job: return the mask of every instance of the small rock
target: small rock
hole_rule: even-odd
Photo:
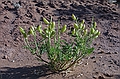
[[[99,57],[102,58],[102,56]]]
[[[82,76],[84,74],[79,74]]]
[[[2,59],[8,59],[8,56],[6,55],[4,55]]]
[[[88,65],[88,63],[85,63],[85,65]]]
[[[4,16],[4,18],[9,19],[9,17],[8,16]]]
[[[98,79],[106,79],[102,76],[99,76]]]
[[[37,13],[41,13],[41,10],[38,8],[36,9]]]
[[[111,68],[111,65],[107,66],[110,68]]]
[[[114,52],[114,54],[118,54],[118,52]]]
[[[13,59],[12,62],[15,62]]]
[[[108,73],[104,73],[105,76],[108,77],[113,77],[113,75]]]
[[[111,54],[111,52],[106,52],[108,53],[104,53],[107,54]]]
[[[93,76],[93,79],[97,79],[97,76]]]
[[[99,53],[98,51],[98,54],[102,54],[105,53],[102,49]]]
[[[118,66],[120,66],[120,61],[118,60],[113,60],[114,63]]]
[[[96,63],[95,59],[93,62],[94,63]]]
[[[93,59],[96,58],[94,57],[96,56],[93,56],[89,58]]]
[[[7,46],[7,44],[4,45]]]

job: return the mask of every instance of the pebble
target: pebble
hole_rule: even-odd
[[[88,63],[85,63],[85,65],[88,65]]]
[[[118,54],[118,52],[114,52],[114,54]]]
[[[91,56],[93,57],[89,57],[92,59],[97,58],[95,56]]]
[[[79,74],[82,76],[84,74]]]
[[[93,62],[94,63],[96,63],[95,59]]]
[[[77,78],[81,76],[83,76],[83,74],[79,74],[77,77]]]
[[[99,53],[98,51],[98,54],[102,54],[105,53],[102,49]]]
[[[99,76],[98,79],[106,79],[102,76]]]
[[[12,62],[15,62],[13,59]]]
[[[8,16],[4,16],[4,18],[9,19],[9,17]]]
[[[105,76],[109,77],[113,77],[113,75],[108,73],[104,73]]]
[[[6,55],[4,55],[2,59],[8,59],[8,56]]]
[[[111,52],[106,52],[108,53],[104,53],[107,54],[111,54]]]
[[[102,56],[99,57],[102,58]]]

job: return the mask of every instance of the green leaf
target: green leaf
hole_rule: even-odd
[[[39,47],[40,51],[39,53],[42,54],[46,52],[47,51],[47,47],[46,44],[41,44],[40,49]]]
[[[49,36],[52,37],[55,35],[55,31],[52,31],[51,35]]]
[[[87,48],[86,51],[87,55],[89,55],[93,52],[94,48]]]
[[[93,24],[93,28],[96,28],[97,24],[95,21]]]

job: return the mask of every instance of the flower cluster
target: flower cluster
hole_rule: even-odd
[[[85,24],[85,20],[81,20],[83,21],[81,22],[80,23],[74,14],[72,14],[72,19],[76,22],[72,25],[74,25],[73,29],[70,30],[70,35],[69,36],[73,38],[74,41],[72,41],[69,43],[65,40],[60,38],[63,33],[66,33],[67,27],[67,25],[64,25],[64,26],[60,28],[60,23],[58,20],[58,26],[56,29],[56,24],[54,21],[53,22],[51,17],[50,23],[47,19],[43,18],[43,22],[45,23],[47,27],[44,29],[42,29],[42,25],[40,25],[37,27],[31,26],[28,32],[27,32],[21,27],[20,26],[20,31],[25,39],[26,48],[30,50],[32,54],[36,55],[38,58],[40,60],[48,64],[51,70],[55,72],[64,71],[70,68],[74,65],[84,57],[87,55],[91,54],[93,52],[94,48],[90,46],[93,40],[98,37],[100,33],[96,28],[96,22],[92,22],[92,25],[89,31],[86,28]],[[41,37],[41,41],[37,41],[36,35],[38,31],[39,33],[39,34],[42,38]],[[47,58],[49,59],[45,60],[43,57],[42,59],[42,54],[45,53],[46,53],[48,57]],[[32,41],[30,42],[28,39],[31,34],[34,38],[34,41]],[[32,47],[31,42],[34,44]],[[48,60],[50,61],[47,61]]]

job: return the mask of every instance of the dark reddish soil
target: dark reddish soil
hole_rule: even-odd
[[[120,3],[110,4],[107,2],[103,0],[50,0],[5,0],[0,0],[0,79],[120,79]],[[48,68],[44,64],[44,63],[38,61],[28,50],[24,49],[23,50],[24,41],[23,43],[23,38],[19,31],[19,26],[23,27],[23,28],[27,29],[32,25],[38,25],[42,21],[42,17],[44,17],[50,20],[50,16],[52,16],[55,22],[57,22],[59,18],[61,20],[61,24],[67,24],[68,28],[72,26],[72,22],[71,15],[74,14],[78,17],[80,22],[83,19],[87,20],[86,21],[86,25],[90,25],[93,16],[97,23],[97,27],[101,33],[101,35],[94,41],[93,45],[95,48],[94,52],[90,56],[85,58],[79,62],[77,67],[70,73],[64,74],[58,73],[60,74],[52,73],[50,72]],[[14,6],[17,1],[20,6],[19,8],[18,8]]]

